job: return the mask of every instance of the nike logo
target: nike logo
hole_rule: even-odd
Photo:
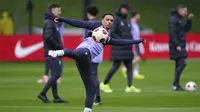
[[[27,56],[40,49],[43,47],[43,42],[41,42],[31,45],[27,47],[24,47],[24,49],[21,45],[21,41],[18,41],[15,47],[15,56],[20,59],[21,58],[23,58]]]

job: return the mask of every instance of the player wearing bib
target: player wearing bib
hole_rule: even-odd
[[[92,107],[94,99],[96,88],[95,82],[92,77],[92,60],[100,54],[105,46],[106,45],[111,45],[120,46],[127,45],[138,44],[145,41],[143,40],[145,39],[136,40],[138,41],[131,40],[115,39],[108,37],[109,38],[102,43],[98,43],[95,41],[94,41],[92,37],[88,37],[74,50],[73,50],[66,48],[62,50],[50,50],[48,54],[49,56],[54,57],[58,57],[63,56],[71,58],[75,60],[76,61],[76,65],[81,77],[85,87],[86,91],[86,96],[85,107],[84,112],[92,112]],[[114,18],[112,14],[111,13],[107,13],[103,15],[102,20],[102,25],[104,26],[99,26],[105,28],[106,30],[110,29],[114,21]],[[85,22],[79,22],[84,26],[89,27],[88,24],[83,23]],[[60,21],[66,22],[66,19],[63,19],[61,18],[57,20]]]

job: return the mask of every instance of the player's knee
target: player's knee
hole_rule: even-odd
[[[90,88],[86,89],[86,94],[89,95],[95,95],[95,90],[97,90],[93,88],[97,88],[95,86],[94,87],[89,89]]]
[[[126,65],[127,71],[131,71],[133,68],[132,64],[128,64],[130,65]]]
[[[133,71],[132,68],[128,68],[127,70],[128,74],[129,72],[133,73],[131,72]]]
[[[132,62],[134,64],[138,64],[141,60],[140,56],[135,56]]]
[[[119,69],[120,65],[121,64],[116,64],[112,66],[114,67],[112,68]]]
[[[117,69],[119,68],[121,63],[117,61],[114,61],[112,67],[112,68]]]
[[[182,68],[186,67],[186,61],[184,60],[182,60],[180,65]]]
[[[185,68],[187,64],[185,63],[183,63],[182,67]]]

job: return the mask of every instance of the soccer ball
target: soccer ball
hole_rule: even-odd
[[[189,92],[193,92],[196,91],[196,84],[192,81],[191,81],[187,83],[185,87],[185,90]]]
[[[107,40],[108,36],[108,31],[107,33],[106,29],[102,28],[97,28],[92,32],[92,36],[95,41],[99,43],[103,43]]]

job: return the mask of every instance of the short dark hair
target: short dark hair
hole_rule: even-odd
[[[108,15],[113,16],[114,19],[114,15],[112,13],[108,12],[109,13],[104,13],[102,17],[102,19],[106,16]]]
[[[94,5],[91,5],[86,8],[86,12],[94,16],[96,16],[99,12],[98,8]]]
[[[124,8],[130,11],[132,6],[131,4],[125,3],[121,3],[120,6],[120,8]]]
[[[51,9],[56,8],[60,8],[61,6],[57,4],[51,4],[47,7]]]
[[[140,13],[136,11],[131,13],[131,17],[135,17],[137,14],[141,14]]]
[[[186,8],[186,6],[182,4],[180,4],[176,6],[177,11],[178,10],[182,8]]]

